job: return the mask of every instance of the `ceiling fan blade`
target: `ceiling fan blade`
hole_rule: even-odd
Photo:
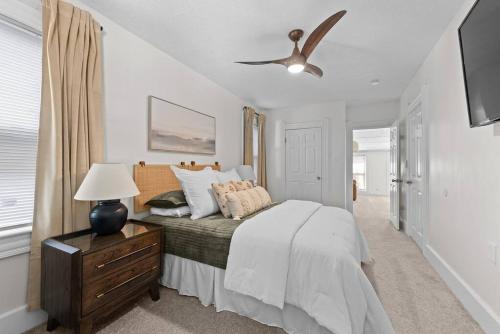
[[[314,65],[307,63],[306,64],[304,68],[304,71],[317,77],[320,78],[323,76],[323,71],[318,67]]]
[[[342,10],[328,18],[323,22],[313,31],[304,44],[301,53],[306,59],[310,56],[313,51],[322,39],[329,31],[348,11]]]
[[[286,65],[289,58],[286,58],[282,59],[273,60],[265,61],[254,61],[248,62],[242,61],[234,62],[239,64],[254,65],[258,65],[275,64]]]

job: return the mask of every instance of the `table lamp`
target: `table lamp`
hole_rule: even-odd
[[[97,205],[90,211],[89,218],[93,232],[101,235],[105,235],[115,233],[121,230],[127,221],[128,211],[127,207],[120,202],[121,198],[132,197],[140,193],[137,187],[124,164],[100,163],[95,163],[90,169],[74,197],[75,200],[88,201],[97,201]]]
[[[239,165],[241,166],[237,166],[236,169],[238,173],[242,180],[251,180],[254,185],[257,179],[252,166],[248,165]]]

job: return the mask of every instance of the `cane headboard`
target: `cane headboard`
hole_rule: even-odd
[[[134,197],[134,209],[135,213],[147,211],[149,208],[145,203],[153,197],[165,192],[177,190],[181,190],[181,187],[176,177],[172,171],[169,164],[156,164],[148,165],[141,161],[140,163],[134,166],[134,180],[140,192],[140,194]],[[220,170],[220,166],[217,162],[213,165],[198,165],[193,162],[190,164],[183,164],[175,165],[180,168],[196,171],[202,170],[206,167],[211,167],[215,170]]]

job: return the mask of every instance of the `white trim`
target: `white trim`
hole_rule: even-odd
[[[346,121],[346,135],[345,172],[345,206],[347,211],[353,212],[353,187],[352,183],[353,175],[352,171],[353,159],[353,130],[362,129],[390,128],[396,120],[394,119],[384,119],[386,120],[370,121]]]
[[[30,252],[31,238],[31,226],[24,226],[24,227],[8,229],[0,231],[0,260],[5,258]]]
[[[321,128],[322,136],[322,171],[321,175],[322,187],[322,201],[323,205],[328,199],[329,181],[329,168],[330,164],[329,145],[330,136],[329,131],[329,118],[325,118],[318,121],[294,122],[285,122],[280,135],[282,143],[284,143],[281,157],[284,162],[282,165],[282,173],[285,177],[282,178],[282,188],[284,192],[284,196],[286,199],[286,147],[285,136],[287,130],[296,129]]]
[[[500,318],[492,309],[472,288],[429,244],[424,249],[424,255],[431,265],[438,273],[444,281],[470,314],[479,324],[486,333],[500,333]]]
[[[47,315],[45,311],[39,310],[28,312],[27,305],[24,305],[8,311],[0,315],[0,328],[2,329],[2,333],[7,334],[14,334],[23,333],[47,321]]]

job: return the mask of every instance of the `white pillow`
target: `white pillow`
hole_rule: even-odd
[[[199,171],[192,171],[178,168],[174,166],[170,166],[180,183],[184,192],[186,199],[191,211],[191,219],[195,220],[218,212],[219,211],[219,207],[211,187],[212,183],[218,183],[218,180],[214,172],[211,167],[207,167],[203,170]]]
[[[221,183],[227,183],[231,181],[241,181],[241,178],[235,168],[232,169],[224,172],[216,171],[214,171],[215,174],[220,184]]]
[[[182,206],[184,207],[172,208],[163,208],[151,207],[150,212],[153,215],[157,215],[171,217],[182,217],[190,214],[191,212],[189,206]]]

